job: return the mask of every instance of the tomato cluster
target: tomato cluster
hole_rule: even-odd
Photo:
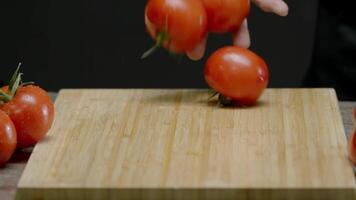
[[[32,146],[42,139],[51,127],[54,119],[54,105],[47,92],[31,83],[27,83],[23,84],[21,78],[21,74],[18,67],[8,85],[1,88],[0,91],[0,166],[4,165],[10,158],[16,148],[24,148]]]
[[[219,33],[236,32],[250,11],[249,0],[149,0],[145,9],[145,22],[147,31],[156,42],[156,46],[163,47],[174,53],[185,53],[190,51],[194,48],[206,38],[208,32]]]
[[[209,32],[216,33],[235,33],[249,14],[250,8],[249,0],[149,0],[146,6],[145,13],[145,23],[148,32],[156,42],[156,47],[163,47],[174,53],[188,53],[204,40]],[[263,59],[254,53],[247,49],[232,46],[221,48],[211,55],[206,64],[204,73],[207,83],[221,95],[219,97],[220,103],[227,104],[250,106],[255,104],[262,93],[267,86],[269,79],[269,73],[268,68]],[[143,56],[145,57],[153,51],[149,51]]]

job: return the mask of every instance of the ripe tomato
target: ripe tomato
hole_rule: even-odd
[[[267,66],[264,60],[249,50],[235,46],[221,48],[213,53],[209,58],[206,64],[204,73],[207,83],[218,92],[238,104],[247,105],[251,105],[255,104],[265,88],[266,88],[269,80],[269,74]]]
[[[207,13],[208,21],[208,30],[212,32],[219,33],[234,32],[238,30],[244,19],[249,15],[250,8],[249,0],[202,0]]]
[[[165,48],[174,53],[184,53],[192,49],[200,43],[206,35],[207,25],[207,19],[204,7],[200,0],[149,0],[145,10],[145,22],[147,30],[153,39],[157,40],[157,45]]]
[[[350,138],[349,143],[349,157],[353,164],[356,166],[356,108],[355,106],[353,114],[354,120],[354,131]]]
[[[14,151],[16,147],[16,131],[13,123],[7,114],[2,111],[0,111],[0,166],[4,165],[10,158]]]
[[[54,106],[52,101],[48,94],[42,89],[39,87],[30,85],[28,86],[20,86],[11,100],[5,103],[0,105],[0,109],[7,113],[13,122],[15,126],[17,133],[17,147],[22,148],[28,147],[34,145],[38,141],[43,138],[51,126],[54,118]],[[9,92],[7,87],[3,87],[2,90],[7,93]]]

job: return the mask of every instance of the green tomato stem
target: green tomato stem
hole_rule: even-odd
[[[7,93],[0,89],[0,100],[2,103],[6,103],[12,100],[16,93],[19,87],[22,86],[22,81],[21,77],[23,74],[19,72],[21,64],[22,63],[19,63],[16,69],[9,82],[8,91],[8,93]]]
[[[163,46],[165,41],[168,39],[168,34],[164,31],[160,32],[158,32],[157,35],[156,39],[156,43],[155,45],[145,52],[143,54],[141,57],[141,59],[145,59],[146,58],[153,53],[159,48]]]
[[[13,98],[13,96],[6,93],[2,90],[0,88],[0,100],[6,103],[12,100]]]

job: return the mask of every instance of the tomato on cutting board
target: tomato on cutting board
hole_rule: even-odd
[[[219,33],[233,32],[237,31],[244,20],[248,16],[250,9],[250,5],[249,0],[202,0],[207,13],[208,21],[208,29],[210,32]]]
[[[6,113],[0,110],[0,167],[4,165],[10,158],[16,148],[17,138],[15,126],[9,117]]]
[[[171,52],[176,53],[184,53],[194,48],[205,38],[207,29],[207,18],[203,3],[199,0],[149,0],[145,9],[145,20],[146,28],[151,37],[156,41],[156,46],[162,46]],[[143,57],[145,57],[144,53]]]
[[[356,166],[356,108],[355,106],[353,114],[354,120],[354,130],[351,136],[350,135],[349,144],[349,157],[352,163]]]
[[[213,88],[216,91],[236,104],[248,106],[255,104],[268,84],[269,78],[269,73],[267,65],[263,59],[251,51],[247,49],[234,46],[220,48],[210,56],[206,63],[204,72],[205,78],[209,86]]]
[[[54,104],[46,91],[37,86],[31,85],[21,85],[21,75],[23,75],[17,71],[11,80],[9,86],[2,87],[0,94],[0,98],[3,103],[0,106],[0,110],[4,111],[11,119],[16,129],[17,135],[17,148],[23,148],[31,146],[37,143],[48,131],[50,129],[54,119]]]

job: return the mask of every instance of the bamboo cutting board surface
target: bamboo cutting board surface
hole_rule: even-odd
[[[38,144],[35,148],[18,185],[17,199],[206,199],[304,199],[347,199],[354,198],[355,181],[351,166],[347,158],[346,140],[336,97],[334,90],[328,89],[268,89],[263,95],[259,104],[251,108],[219,108],[214,100],[207,100],[212,93],[207,90],[172,90],[132,89],[88,90],[61,90],[55,104],[57,113],[54,124],[46,139]]]

